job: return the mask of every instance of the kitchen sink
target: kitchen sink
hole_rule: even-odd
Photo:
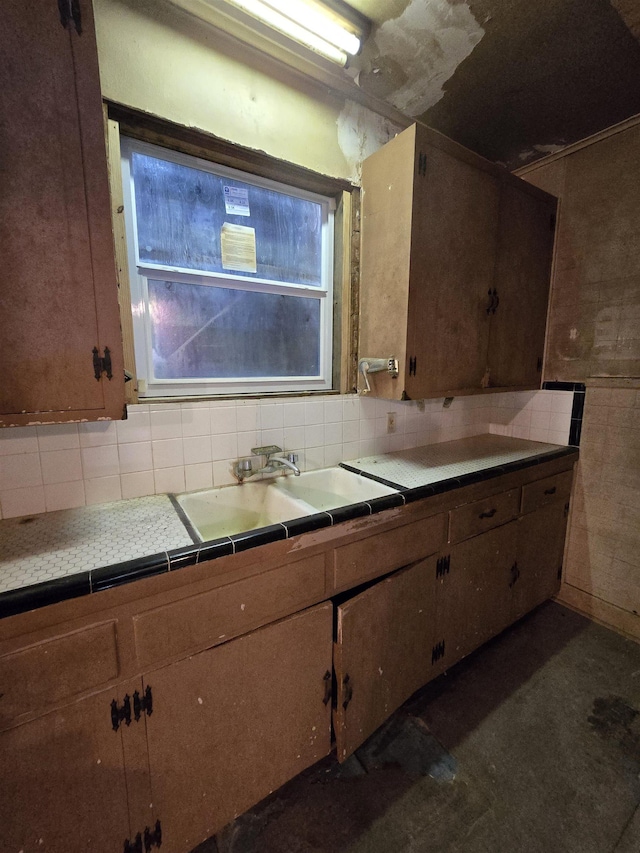
[[[274,487],[283,493],[308,504],[316,511],[328,510],[397,493],[397,490],[339,467],[302,473],[298,478],[289,476],[277,480],[273,483]]]
[[[177,495],[177,501],[203,542],[232,535],[378,497],[394,494],[396,490],[341,468],[335,467],[306,473],[296,476],[289,475],[272,479]]]

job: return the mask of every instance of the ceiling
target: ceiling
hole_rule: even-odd
[[[351,0],[350,4],[371,19],[374,25],[360,55],[352,63],[350,72],[362,90],[383,99],[413,119],[419,119],[484,156],[514,169],[640,112],[640,0]]]

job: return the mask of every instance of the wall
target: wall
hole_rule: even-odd
[[[167,492],[179,492],[235,483],[231,468],[237,457],[250,455],[251,447],[272,444],[298,452],[300,468],[307,471],[363,456],[491,432],[562,444],[568,441],[573,394],[558,390],[455,398],[450,408],[443,408],[443,399],[427,401],[422,412],[415,403],[402,403],[350,395],[276,400],[202,402],[131,406],[127,421],[16,428],[0,431],[0,511],[5,518]],[[387,412],[396,412],[396,433],[387,435]]]
[[[635,120],[537,165],[521,176],[561,198],[545,367],[545,380],[583,381],[587,386],[578,473],[571,516],[562,597],[574,607],[640,639],[640,399],[640,181],[636,180],[640,153],[640,122]]]
[[[272,60],[259,56],[164,0],[94,0],[101,83],[104,97],[189,127],[194,127],[233,142],[324,174],[359,183],[361,161],[395,135],[400,127],[365,108],[299,76],[295,78]]]

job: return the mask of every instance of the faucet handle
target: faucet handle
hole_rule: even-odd
[[[275,453],[281,453],[283,449],[275,445],[269,445],[267,446],[256,447],[251,449],[251,453],[257,456],[269,456]]]

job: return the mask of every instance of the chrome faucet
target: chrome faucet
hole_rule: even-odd
[[[254,469],[251,459],[245,459],[239,460],[234,464],[233,472],[236,478],[241,482],[245,479],[259,474],[268,473],[274,473],[283,468],[291,469],[296,477],[300,475],[300,470],[297,464],[298,458],[297,454],[290,452],[285,452],[279,447],[274,445],[252,448],[251,453],[256,456],[266,456],[266,463],[262,468]]]

